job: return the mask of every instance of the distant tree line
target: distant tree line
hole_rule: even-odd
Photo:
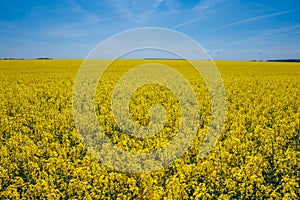
[[[300,59],[278,59],[276,60],[267,60],[267,62],[300,62]]]
[[[154,57],[146,57],[142,59],[147,60],[185,60],[187,59],[177,58],[168,58]]]
[[[13,58],[9,57],[11,58],[0,58],[0,60],[51,60],[54,58],[46,57],[40,57],[31,59],[19,58]]]
[[[275,59],[273,60],[249,60],[252,62],[300,62],[300,59]]]

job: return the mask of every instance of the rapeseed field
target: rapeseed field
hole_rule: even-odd
[[[167,117],[163,129],[152,138],[136,138],[125,133],[118,127],[111,109],[111,97],[117,81],[129,70],[138,65],[154,62],[170,66],[182,74],[191,85],[197,97],[200,114],[197,134],[188,150],[174,162],[159,170],[143,173],[129,173],[118,171],[100,162],[87,150],[75,126],[72,110],[72,97],[74,85],[82,60],[23,60],[17,61],[1,60],[0,65],[0,199],[11,199],[43,198],[52,199],[300,199],[300,193],[300,80],[300,63],[260,62],[220,61],[215,62],[220,72],[226,92],[226,117],[222,132],[211,152],[204,156],[199,156],[204,138],[209,126],[211,111],[210,97],[207,86],[201,77],[195,76],[195,70],[184,61],[180,60],[120,60],[113,63],[102,76],[96,93],[95,110],[99,124],[113,143],[121,149],[135,153],[150,152],[166,145],[174,137],[179,126],[181,110],[177,99],[172,91],[157,84],[148,84],[138,89],[132,96],[129,103],[131,117],[136,124],[147,125],[150,121],[148,110],[154,104],[160,104],[166,109]]]

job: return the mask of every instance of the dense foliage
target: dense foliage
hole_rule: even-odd
[[[78,60],[41,60],[37,61],[0,61],[0,199],[36,198],[71,199],[222,199],[260,199],[264,198],[283,199],[300,199],[300,193],[300,99],[299,95],[300,77],[300,63],[216,62],[224,82],[227,95],[227,105],[226,122],[221,136],[211,153],[202,158],[197,155],[210,121],[210,105],[209,96],[203,80],[194,76],[194,71],[178,61],[160,61],[173,67],[183,74],[192,85],[198,97],[201,114],[198,136],[185,154],[162,170],[147,173],[135,174],[119,172],[100,163],[90,155],[81,141],[75,128],[72,112],[72,91],[76,75],[82,61]],[[153,100],[145,101],[142,95],[159,99],[169,111],[169,118],[164,131],[154,138],[137,140],[130,137],[116,127],[109,105],[109,98],[115,83],[127,70],[144,61],[127,60],[115,63],[105,74],[99,83],[108,87],[97,92],[96,108],[100,124],[106,131],[109,138],[122,149],[138,152],[143,151],[151,151],[166,144],[174,134],[177,115],[176,100],[168,90],[149,85],[142,88],[133,95],[131,105],[133,111],[132,118],[142,125],[149,123],[149,115],[141,109],[153,103]],[[149,92],[151,87],[160,92],[156,94]]]

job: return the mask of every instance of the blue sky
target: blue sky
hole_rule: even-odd
[[[262,1],[228,0],[193,0],[189,1],[179,0],[142,0],[138,1],[114,0],[70,0],[66,1],[34,0],[29,1],[17,0],[0,0],[0,58],[8,57],[29,58],[43,57],[64,58],[84,58],[96,45],[112,35],[129,29],[145,27],[160,27],[172,29],[183,33],[194,39],[206,49],[213,59],[271,59],[300,58],[300,0],[266,0]]]

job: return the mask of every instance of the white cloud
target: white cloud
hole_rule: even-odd
[[[258,50],[260,49],[256,50],[251,50],[251,53],[257,55],[262,55],[263,54],[262,50]]]
[[[223,48],[221,49],[216,49],[212,51],[211,50],[211,54],[225,54],[230,52],[230,49]]]
[[[259,49],[254,49],[256,50],[241,50],[240,49],[239,54],[245,54],[250,55],[248,54],[252,55],[250,54],[254,55],[252,54],[257,55],[262,55],[263,53],[263,51]]]

